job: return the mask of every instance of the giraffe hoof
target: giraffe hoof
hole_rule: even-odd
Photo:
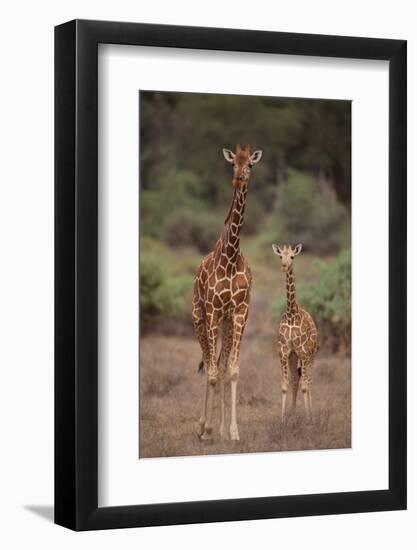
[[[200,439],[204,433],[205,428],[205,424],[200,422],[197,428],[197,434]]]
[[[200,441],[207,443],[211,443],[213,440],[212,434],[210,433],[205,432],[199,437]]]
[[[237,441],[241,438],[239,438],[239,434],[237,426],[234,426],[230,428],[230,439],[233,441]]]
[[[221,427],[220,428],[220,437],[222,441],[228,440],[228,436],[227,432],[223,426]]]

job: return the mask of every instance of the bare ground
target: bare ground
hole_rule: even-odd
[[[302,397],[299,393],[297,410],[290,414],[284,427],[280,421],[281,394],[280,389],[280,366],[273,344],[274,331],[269,318],[262,316],[263,304],[257,303],[254,314],[242,341],[238,390],[238,406],[237,411],[240,442],[221,441],[218,433],[219,417],[219,399],[215,399],[213,443],[208,444],[200,441],[197,436],[197,425],[201,410],[204,386],[204,377],[196,371],[200,358],[200,349],[196,339],[189,337],[150,335],[141,338],[140,347],[140,458],[153,457],[318,449],[347,448],[351,446],[351,360],[342,355],[331,355],[323,351],[318,351],[313,378],[313,407],[314,417],[312,425],[305,423]],[[230,385],[226,389],[226,426],[229,421]]]

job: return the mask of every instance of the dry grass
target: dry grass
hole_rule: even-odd
[[[265,308],[260,296],[255,307],[252,308],[246,333],[242,342],[238,391],[238,421],[240,436],[239,442],[221,441],[218,434],[219,408],[217,402],[214,411],[214,441],[209,444],[200,442],[196,434],[197,423],[200,414],[203,394],[204,376],[197,374],[200,351],[197,341],[190,337],[171,337],[151,335],[141,338],[140,349],[140,457],[174,456],[315,449],[346,448],[351,447],[351,372],[350,359],[342,356],[331,356],[319,351],[316,362],[313,381],[313,402],[314,418],[312,426],[305,423],[302,399],[300,394],[297,411],[290,415],[284,427],[280,421],[281,394],[280,389],[280,368],[273,344],[274,329],[269,318],[264,317]],[[228,385],[226,391],[226,404],[228,413],[230,398]]]

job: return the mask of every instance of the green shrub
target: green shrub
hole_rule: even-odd
[[[294,234],[303,231],[304,227],[310,225],[313,217],[313,205],[315,201],[315,197],[314,180],[309,176],[290,169],[288,172],[288,177],[287,181],[278,187],[277,198],[277,209],[280,216],[284,219],[286,228],[289,232]]]
[[[158,191],[149,190],[145,191],[143,190],[140,194],[140,232],[141,236],[148,236],[156,238],[160,237],[161,227],[164,220],[170,213],[170,206],[168,198],[166,195]]]
[[[165,195],[168,195],[171,206],[173,203],[173,199],[175,199],[175,205],[192,205],[194,200],[199,200],[201,195],[201,183],[199,177],[191,171],[185,170],[171,170],[166,176],[162,185],[161,186],[161,191],[163,191]]]
[[[168,267],[168,262],[159,254],[141,251],[140,262],[140,315],[141,329],[147,329],[170,322],[183,319],[187,313],[187,305],[185,297],[186,292],[192,286],[192,277],[184,275],[180,276],[171,273]]]
[[[223,223],[220,216],[211,213],[188,209],[178,209],[171,213],[165,220],[162,230],[162,238],[164,242],[173,247],[184,246],[195,246],[200,252],[204,254],[213,249],[214,245],[220,234]]]
[[[311,314],[317,326],[320,346],[327,345],[335,351],[340,348],[350,348],[351,336],[351,257],[350,250],[344,250],[333,260],[329,262],[317,261],[318,273],[317,280],[313,283],[297,282],[297,302]],[[285,292],[273,306],[275,317],[280,318],[285,308],[286,302]]]
[[[339,251],[342,246],[346,246],[346,235],[350,234],[349,212],[338,202],[330,190],[321,190],[318,181],[308,175],[292,170],[288,170],[288,178],[286,182],[279,186],[277,194],[276,211],[280,221],[281,233],[279,241],[293,243],[302,242],[307,251],[322,254],[327,254]]]
[[[157,238],[161,237],[165,221],[178,210],[187,210],[194,211],[204,209],[204,203],[199,194],[200,183],[197,177],[194,173],[187,171],[171,171],[166,174],[164,179],[157,189],[149,190],[141,189],[140,196],[140,223],[141,235]]]
[[[260,229],[264,222],[265,214],[265,209],[263,205],[255,192],[254,194],[252,190],[248,196],[245,211],[245,215],[243,227],[242,231],[242,235],[253,235],[258,233]]]

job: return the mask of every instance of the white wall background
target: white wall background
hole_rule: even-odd
[[[409,511],[403,512],[244,522],[224,524],[168,527],[75,534],[52,524],[53,476],[53,26],[75,17],[127,21],[261,29],[268,30],[401,38],[408,40],[409,146],[409,280],[417,280],[416,243],[416,170],[417,24],[412,2],[405,0],[395,2],[350,0],[342,3],[326,0],[297,0],[281,3],[266,0],[231,2],[214,0],[204,3],[183,0],[142,2],[122,0],[17,1],[3,5],[0,34],[1,46],[0,127],[1,149],[0,176],[0,369],[0,516],[1,520],[0,545],[5,548],[88,548],[92,546],[130,548],[210,548],[230,544],[245,548],[267,546],[300,548],[341,549],[370,544],[381,549],[396,547],[411,548],[416,544],[417,498],[416,486],[417,442],[417,406],[414,399],[417,379],[415,339],[417,298],[415,284],[409,287],[409,499]]]

